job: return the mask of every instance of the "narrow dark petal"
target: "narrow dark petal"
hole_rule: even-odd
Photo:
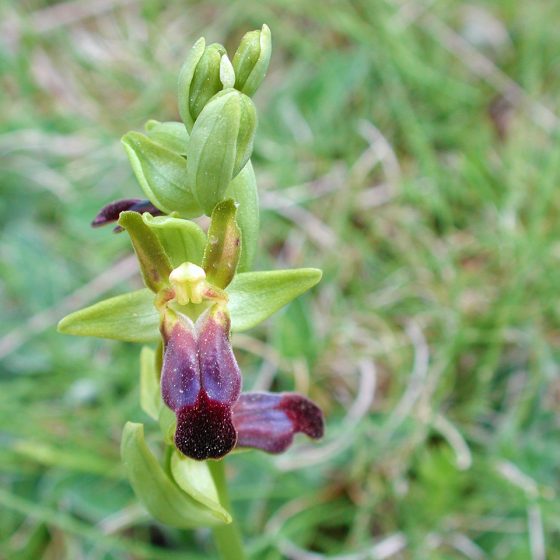
[[[292,393],[246,393],[241,395],[233,407],[233,421],[238,434],[237,446],[258,448],[270,453],[279,453],[285,450],[292,443],[295,433],[301,432],[314,439],[322,437],[324,430],[324,424],[322,412],[312,401],[300,395]]]
[[[231,405],[238,399],[241,388],[241,374],[234,355],[229,338],[229,318],[226,311],[216,306],[211,309],[197,321],[199,362],[201,375],[201,384],[210,399],[223,403]]]
[[[94,227],[98,227],[111,222],[117,221],[121,212],[131,209],[131,207],[142,202],[142,199],[120,199],[122,200],[115,201],[103,207],[94,218],[91,224]]]
[[[165,343],[165,349],[162,369],[161,384],[162,398],[166,405],[177,413],[182,408],[189,405],[194,406],[201,390],[199,366],[197,356],[197,345],[195,336],[194,325],[186,318],[179,318],[173,326],[161,328]]]
[[[217,459],[222,457],[231,451],[236,444],[237,434],[232,419],[231,406],[208,398],[204,391],[201,391],[194,405],[185,407],[177,412],[177,427],[175,435],[175,445],[182,453],[196,460]]]
[[[155,207],[149,200],[135,199],[123,199],[110,203],[102,208],[95,217],[91,224],[94,227],[99,227],[118,220],[121,212],[126,211],[134,211],[140,213],[149,212],[155,216],[164,214],[163,212]],[[121,227],[117,226],[114,231],[122,231]]]
[[[166,214],[156,207],[148,200],[139,200],[137,203],[132,205],[128,210],[133,211],[140,213],[149,212],[153,216],[158,216]]]

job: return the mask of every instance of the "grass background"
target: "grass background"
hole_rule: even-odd
[[[208,531],[180,532],[154,524],[138,506],[121,470],[118,450],[122,426],[127,419],[146,422],[150,434],[158,432],[138,406],[138,346],[56,334],[55,322],[68,311],[140,285],[127,238],[87,226],[103,203],[139,193],[118,138],[149,118],[176,120],[176,76],[187,50],[200,35],[225,44],[232,53],[243,33],[266,22],[273,29],[274,52],[269,74],[256,98],[260,120],[254,160],[264,208],[258,268],[316,266],[326,272],[320,286],[259,328],[234,339],[247,386],[306,392],[325,409],[328,427],[324,442],[312,447],[302,440],[285,456],[244,453],[228,461],[235,509],[253,559],[478,559],[539,560],[560,558],[560,416],[560,302],[560,132],[560,4],[554,1],[362,0],[269,0],[238,2],[158,0],[78,0],[59,3],[6,0],[0,4],[0,251],[2,314],[0,329],[0,558],[22,559],[214,558]]]

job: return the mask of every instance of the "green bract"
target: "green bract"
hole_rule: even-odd
[[[270,30],[265,23],[261,30],[257,30],[246,33],[242,39],[233,59],[233,66],[235,73],[235,88],[249,96],[254,94],[262,82],[267,72],[271,54],[271,35]]]
[[[222,506],[219,500],[218,493],[207,463],[196,461],[185,456],[176,451],[172,453],[170,466],[173,477],[178,485],[182,490],[205,506],[219,519],[226,523],[231,523],[231,516]]]
[[[142,408],[152,419],[157,420],[159,415],[159,411],[161,407],[161,402],[159,384],[159,373],[156,364],[156,356],[154,350],[147,346],[144,346],[141,351],[140,358],[140,403]]]
[[[196,121],[192,130],[188,147],[187,180],[192,187],[194,195],[200,206],[207,215],[211,215],[214,206],[222,200],[231,181],[243,168],[251,156],[257,121],[255,108],[250,98],[233,89],[228,89],[215,95],[206,106]]]
[[[154,120],[150,120],[145,123],[144,128],[149,139],[165,148],[182,156],[186,156],[189,136],[183,124],[179,122],[161,122]]]
[[[242,248],[238,266],[238,272],[244,272],[250,269],[257,249],[259,228],[259,201],[256,180],[251,161],[249,161],[238,175],[231,182],[224,195],[228,198],[233,198],[237,204],[237,208],[236,221],[241,231]]]
[[[177,153],[151,140],[147,137],[137,132],[129,132],[121,139],[128,156],[132,167],[138,181],[148,199],[159,209],[167,213],[177,212],[184,217],[194,217],[199,216],[203,213],[187,180],[187,161]]]
[[[182,483],[181,488],[164,470],[146,444],[144,438],[144,428],[142,424],[128,422],[124,427],[121,445],[121,454],[127,475],[136,494],[152,516],[161,522],[177,528],[191,528],[203,525],[211,526],[231,522],[231,517],[217,502],[209,507],[208,503],[215,493],[209,492],[210,496],[203,502],[199,500],[201,494],[208,492],[208,468],[205,463],[198,469],[191,469],[189,484],[184,484],[183,472],[179,472]]]

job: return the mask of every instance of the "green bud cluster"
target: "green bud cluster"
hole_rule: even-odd
[[[222,44],[214,43],[207,46],[204,38],[199,39],[190,51],[178,77],[178,107],[182,122],[159,122],[152,119],[145,124],[145,134],[130,132],[121,138],[135,175],[148,200],[162,212],[182,218],[195,218],[204,214],[210,217],[216,205],[228,198],[233,198],[237,204],[242,240],[242,253],[239,266],[241,271],[249,269],[256,248],[259,216],[256,182],[250,161],[257,124],[256,108],[250,96],[254,94],[266,75],[271,53],[271,35],[268,27],[264,24],[262,28],[245,34],[231,62]]]

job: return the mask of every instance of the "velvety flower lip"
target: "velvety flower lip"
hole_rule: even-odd
[[[98,227],[117,221],[121,212],[126,211],[134,211],[139,213],[148,212],[155,216],[164,214],[163,212],[157,208],[148,200],[136,199],[123,199],[112,202],[102,208],[95,217],[91,223],[91,227]],[[118,226],[114,229],[115,232],[122,231],[122,227]]]
[[[217,304],[202,314],[195,324],[187,317],[169,310],[165,312],[161,329],[165,344],[161,383],[162,397],[165,404],[175,412],[177,419],[177,426],[174,439],[177,450],[196,460],[219,459],[236,447],[257,448],[270,453],[280,453],[290,446],[296,433],[303,433],[314,439],[322,438],[324,428],[323,414],[318,406],[308,399],[295,393],[272,393],[258,392],[241,394],[241,374],[231,347],[229,336],[230,325],[227,311],[223,305]]]
[[[162,325],[162,334],[166,343],[163,362],[161,383],[162,397],[166,405],[176,413],[177,425],[175,436],[175,446],[184,454],[197,460],[216,459],[224,456],[234,448],[237,440],[237,433],[233,424],[231,407],[238,399],[241,389],[241,375],[229,342],[229,317],[216,305],[201,316],[195,325],[186,317],[168,313]]]
[[[307,398],[295,393],[274,393],[256,392],[242,394],[233,407],[233,421],[238,434],[237,446],[257,448],[270,453],[280,453],[286,450],[291,444],[296,433],[303,433],[314,439],[322,438],[324,431],[324,424],[323,415],[319,407]]]

